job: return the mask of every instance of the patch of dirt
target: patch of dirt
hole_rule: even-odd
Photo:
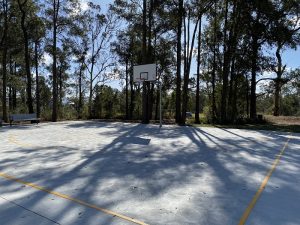
[[[266,120],[269,122],[274,123],[272,124],[289,125],[300,125],[300,117],[284,116],[279,116],[277,117],[269,115],[265,115]]]

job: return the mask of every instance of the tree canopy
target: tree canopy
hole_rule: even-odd
[[[300,4],[298,0],[256,0],[252,1],[230,0],[205,0],[201,1],[189,0],[134,0],[114,0],[105,11],[102,5],[90,1],[85,8],[79,0],[0,0],[0,78],[1,116],[6,122],[10,113],[37,113],[43,120],[110,118],[132,120],[140,120],[145,123],[159,118],[159,88],[155,83],[147,82],[142,84],[134,83],[133,76],[133,65],[153,63],[157,64],[157,79],[161,81],[163,102],[163,117],[184,125],[187,121],[186,112],[195,112],[195,122],[226,123],[236,123],[243,120],[257,122],[257,114],[289,115],[300,116],[300,75],[299,68],[292,68],[285,64],[284,52],[290,49],[297,50],[300,43]]]

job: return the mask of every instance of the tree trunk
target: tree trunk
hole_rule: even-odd
[[[13,87],[12,90],[12,107],[14,111],[17,107],[17,92],[16,88]]]
[[[280,114],[280,96],[282,81],[282,75],[284,71],[282,64],[282,60],[280,52],[282,48],[282,45],[279,43],[277,47],[276,53],[277,61],[277,68],[276,73],[277,77],[275,80],[275,84],[274,101],[274,110],[273,115],[275,116],[279,116]]]
[[[151,63],[153,62],[153,58],[152,45],[152,31],[153,15],[153,0],[149,0],[150,4],[148,16],[148,47],[147,45],[148,53],[147,51],[148,58],[148,62]]]
[[[129,101],[128,97],[129,99],[128,92],[128,59],[126,59],[126,69],[125,74],[126,72],[126,77],[125,92],[126,97],[125,102],[126,100],[125,104],[126,106],[125,105],[126,109],[126,115],[125,117],[127,121],[129,117]]]
[[[186,68],[184,76],[183,94],[182,111],[182,122],[185,123],[186,121],[186,115],[187,107],[189,99],[188,87],[189,83],[190,70],[191,66],[192,56],[196,34],[199,22],[199,17],[195,25],[193,33],[191,45],[189,44],[190,42],[190,34],[189,36],[190,30],[190,15],[188,21],[188,30],[187,28],[188,36],[188,45],[187,49],[188,49],[186,57],[187,57],[186,62]]]
[[[92,52],[92,59],[90,75],[89,93],[89,107],[88,105],[89,117],[90,119],[93,118],[92,106],[93,90],[93,74],[95,62],[94,54],[95,44],[93,41]]]
[[[227,119],[227,105],[228,85],[228,80],[230,65],[230,50],[231,46],[229,44],[230,40],[227,39],[227,35],[228,13],[228,1],[226,0],[225,3],[225,18],[223,36],[224,36],[224,40],[223,50],[224,48],[223,70],[222,79],[223,83],[222,88],[221,107],[221,121],[222,123],[226,123]]]
[[[53,0],[53,44],[52,48],[53,62],[52,68],[53,84],[52,88],[53,96],[52,118],[52,122],[56,122],[58,117],[57,112],[58,95],[57,84],[57,40],[57,22],[58,12],[59,8],[60,0]]]
[[[131,66],[130,79],[130,110],[129,117],[132,121],[133,117],[134,109],[135,105],[134,104],[134,94],[135,96],[134,90],[133,75],[133,68],[134,62],[133,64],[133,60],[132,57],[130,62]]]
[[[78,119],[82,119],[82,111],[83,103],[82,88],[82,80],[83,66],[83,62],[81,66],[80,65],[79,78],[78,82],[79,90],[79,95],[78,110]]]
[[[39,73],[38,66],[39,68],[38,57],[38,41],[35,41],[35,64],[36,80],[36,111],[38,119],[40,116],[40,95],[39,78]]]
[[[61,64],[59,71],[59,107],[62,108],[63,102],[63,80],[62,76],[63,76],[62,66]]]
[[[216,22],[217,16],[216,18],[217,12],[217,0],[214,5],[215,5],[214,10],[215,14],[214,23],[214,31],[213,40],[214,38],[213,45],[213,63],[212,80],[212,121],[213,123],[216,122],[216,106],[215,89],[216,71],[216,51],[217,33],[217,20]]]
[[[181,94],[182,99],[181,108],[181,119],[179,124],[183,125],[185,124],[186,116],[186,110],[185,103],[187,96],[186,90],[186,86],[187,82],[186,83],[187,74],[187,70],[188,58],[187,49],[189,49],[189,45],[188,47],[189,41],[189,31],[190,33],[189,27],[190,19],[189,15],[190,15],[188,12],[188,27],[186,24],[186,12],[184,12],[183,21],[183,38],[184,36],[183,45],[184,46],[183,53],[184,60],[183,71],[183,79],[182,96]]]
[[[0,43],[0,47],[2,51],[2,87],[3,91],[2,96],[2,119],[6,122],[8,122],[7,107],[6,95],[7,95],[6,91],[7,85],[7,43],[8,21],[8,0],[3,0],[2,15],[4,22],[2,25],[4,29],[1,35]]]
[[[148,38],[147,55],[148,63],[153,63],[154,57],[153,58],[152,43],[152,32],[153,14],[154,9],[153,6],[153,0],[149,0],[150,6],[149,4],[148,23]],[[154,84],[149,82],[147,83],[148,95],[147,107],[148,113],[148,122],[152,119],[154,98]]]
[[[202,21],[202,15],[200,15],[199,22],[198,40],[198,46],[197,63],[197,71],[196,88],[196,100],[195,117],[195,122],[196,124],[200,124],[200,76],[201,56],[201,37],[202,29],[201,31]]]
[[[12,111],[12,89],[11,85],[8,85],[8,89],[9,93],[8,92],[9,106],[9,113],[13,112]]]
[[[143,19],[142,44],[142,52],[143,60],[142,58],[143,64],[146,64],[147,62],[147,0],[143,0]],[[143,89],[142,98],[142,123],[147,124],[149,123],[149,115],[148,94],[149,86],[148,82],[143,82],[143,84],[142,91]]]
[[[246,93],[247,91],[246,96],[246,102],[247,106],[246,107],[247,118],[251,117],[250,116],[250,98],[249,100],[250,92],[249,94],[250,89],[249,84],[248,75],[246,75],[246,86],[247,88]]]
[[[2,52],[2,86],[3,91],[2,100],[2,112],[3,120],[6,122],[8,122],[7,107],[7,103],[6,99],[7,91],[6,92],[7,86],[7,64],[6,66],[7,60],[7,48],[4,42],[4,48]]]
[[[151,85],[149,91],[149,120],[151,120],[153,116],[153,112],[154,96],[154,83],[151,83]]]
[[[13,89],[13,94],[12,98],[13,104],[13,109],[14,111],[17,107],[17,90],[14,86]],[[17,74],[17,65],[15,61],[14,63],[14,76],[18,75]]]
[[[9,94],[8,93],[9,99],[9,113],[12,113],[13,111],[13,88],[12,77],[14,72],[14,68],[11,54],[10,56],[9,65],[10,72],[9,73],[10,77],[8,86]]]
[[[181,99],[181,52],[182,48],[181,41],[182,32],[183,14],[183,10],[184,12],[183,5],[183,0],[179,0],[178,16],[177,31],[177,61],[176,80],[176,121],[177,123],[181,123]]]
[[[237,118],[237,100],[238,98],[237,93],[238,83],[237,79],[234,79],[234,88],[233,95],[232,110],[232,117],[231,119],[233,123]]]
[[[26,91],[27,97],[27,104],[29,114],[34,112],[33,106],[32,93],[32,80],[30,67],[30,63],[29,44],[29,40],[27,30],[27,28],[25,24],[26,22],[26,12],[24,8],[22,7],[26,7],[27,3],[27,0],[26,0],[22,3],[18,0],[19,9],[20,9],[22,15],[21,18],[21,26],[23,34],[24,42],[24,53],[25,67],[27,79]]]
[[[156,101],[155,108],[155,120],[158,120],[159,118],[159,111],[160,97],[160,92],[159,88],[157,88],[156,95],[156,99],[155,103]]]
[[[89,114],[89,119],[92,119],[93,117],[92,108],[92,104],[93,88],[93,79],[92,74],[90,74],[90,78],[89,91],[89,104],[88,108]]]
[[[229,115],[230,121],[231,123],[235,121],[236,117],[237,105],[236,106],[237,101],[236,96],[237,98],[237,83],[235,67],[235,58],[233,57],[231,64],[230,78],[229,93],[229,106],[228,104]]]
[[[274,110],[273,115],[275,116],[279,116],[280,114],[280,109],[279,107],[280,103],[279,105],[280,99],[280,82],[278,81],[276,81],[275,84],[274,100]]]
[[[252,120],[256,120],[257,113],[256,110],[256,81],[257,63],[258,51],[259,47],[258,44],[258,40],[255,36],[252,43],[252,49],[251,68],[251,81],[250,100],[250,117]]]

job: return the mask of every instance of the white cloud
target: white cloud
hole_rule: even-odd
[[[77,2],[79,3],[75,5],[77,6],[70,4],[70,7],[72,7],[72,12],[70,14],[71,16],[75,16],[83,12],[84,12],[89,9],[88,0],[80,0]]]
[[[80,0],[80,4],[79,2],[81,10],[85,11],[89,8],[88,3],[88,1],[86,0]]]
[[[52,64],[53,61],[51,55],[45,52],[43,56],[43,61],[48,67],[51,63]]]

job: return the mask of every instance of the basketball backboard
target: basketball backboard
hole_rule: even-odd
[[[134,82],[154,81],[156,81],[156,64],[146,64],[144,65],[140,65],[134,66],[133,70],[134,72]]]

